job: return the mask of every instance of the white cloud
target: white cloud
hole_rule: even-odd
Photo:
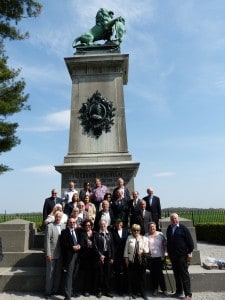
[[[23,172],[30,173],[34,173],[45,174],[53,176],[54,175],[58,175],[58,174],[55,170],[54,166],[50,165],[41,165],[39,166],[35,166],[27,168],[22,169]]]
[[[68,130],[70,122],[70,110],[65,110],[61,111],[49,114],[43,117],[39,122],[41,125],[36,126],[27,128],[22,128],[19,130],[24,131],[29,131],[42,132]]]
[[[174,175],[174,173],[172,172],[159,172],[161,173],[156,173],[152,176],[157,177],[170,177]]]

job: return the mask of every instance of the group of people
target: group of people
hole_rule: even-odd
[[[111,298],[113,289],[120,295],[128,294],[133,299],[140,296],[147,300],[146,285],[146,268],[150,269],[151,277],[151,282],[147,283],[153,288],[153,297],[158,295],[159,287],[164,296],[168,296],[163,271],[164,257],[168,254],[172,264],[176,283],[176,290],[175,297],[180,297],[184,291],[185,299],[191,299],[192,294],[188,269],[188,261],[191,257],[194,246],[190,232],[184,225],[179,223],[179,217],[175,213],[170,216],[171,222],[167,230],[166,237],[160,230],[161,208],[159,197],[155,196],[152,188],[147,188],[147,196],[140,200],[138,191],[134,191],[131,198],[130,193],[122,178],[118,178],[118,185],[111,194],[107,187],[101,183],[101,179],[95,178],[95,188],[91,189],[90,184],[86,181],[83,189],[78,192],[73,181],[69,183],[69,187],[64,193],[63,198],[58,198],[56,189],[52,189],[52,195],[45,200],[43,210],[43,223],[45,227],[46,280],[45,297],[49,298],[54,294],[62,292],[66,300],[70,300],[72,296],[77,296],[82,294],[86,297],[94,293],[98,299],[103,295]]]

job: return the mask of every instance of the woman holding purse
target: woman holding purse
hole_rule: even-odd
[[[144,300],[148,299],[146,294],[145,283],[145,279],[146,269],[142,265],[142,255],[149,253],[148,239],[140,234],[141,228],[139,224],[133,224],[131,230],[132,234],[128,236],[125,247],[124,252],[124,256],[125,262],[128,268],[128,282],[129,298],[135,299],[140,294]]]

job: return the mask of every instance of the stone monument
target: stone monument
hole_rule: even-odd
[[[55,166],[55,169],[62,174],[62,192],[67,188],[69,180],[75,181],[77,189],[82,188],[85,181],[89,181],[92,185],[96,177],[101,178],[102,182],[112,191],[116,184],[118,177],[122,177],[130,191],[134,191],[134,180],[140,163],[132,162],[132,157],[128,151],[126,127],[123,85],[127,84],[128,80],[128,70],[129,54],[120,54],[120,45],[125,31],[124,26],[125,22],[122,17],[113,19],[114,12],[103,9],[99,9],[96,16],[96,25],[87,32],[74,40],[73,46],[76,50],[73,57],[65,58],[65,62],[72,81],[71,111],[70,120],[69,148],[68,153],[64,158],[64,164]],[[100,40],[104,40],[105,44],[95,44],[94,42]]]

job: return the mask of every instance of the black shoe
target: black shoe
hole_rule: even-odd
[[[79,293],[76,293],[72,294],[72,297],[76,297],[74,298],[80,297],[80,294]]]
[[[101,298],[102,297],[102,293],[100,292],[99,291],[96,295],[97,298]]]
[[[48,293],[46,296],[45,294],[45,299],[50,299],[51,297],[50,293],[49,295]]]
[[[130,300],[132,297],[132,299],[136,299],[136,296],[134,294],[130,294],[132,295],[129,295]]]
[[[83,297],[89,297],[91,295],[87,292],[86,291],[83,295],[85,296]]]
[[[113,298],[113,295],[111,293],[107,292],[106,294],[105,292],[105,296],[111,298]]]
[[[175,298],[182,298],[184,296],[182,292],[177,292],[173,294],[172,297]]]

